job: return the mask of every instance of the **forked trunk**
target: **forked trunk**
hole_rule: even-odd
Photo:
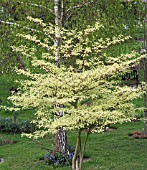
[[[89,132],[88,130],[86,137],[86,138],[84,142],[83,146],[82,148],[81,135],[81,131],[79,128],[78,132],[77,141],[74,155],[72,161],[72,170],[82,170],[83,159],[84,153],[86,147],[87,139],[88,141]]]

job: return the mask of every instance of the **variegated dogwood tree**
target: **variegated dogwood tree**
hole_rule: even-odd
[[[47,36],[45,40],[39,40],[37,36],[31,35],[19,34],[18,36],[22,37],[37,44],[39,46],[45,49],[45,51],[39,59],[35,56],[38,48],[29,48],[26,46],[12,47],[13,50],[31,58],[32,65],[36,68],[38,67],[41,70],[37,73],[31,70],[17,70],[17,73],[25,75],[28,79],[18,81],[20,84],[19,92],[8,99],[15,105],[15,108],[9,108],[9,110],[34,109],[36,110],[36,119],[32,121],[38,126],[38,130],[31,134],[23,134],[31,138],[40,138],[50,134],[55,134],[61,126],[70,131],[75,130],[77,131],[77,140],[75,144],[76,147],[72,161],[72,170],[82,170],[83,155],[90,132],[102,132],[107,125],[129,121],[132,119],[135,108],[131,101],[145,93],[146,87],[145,83],[137,87],[139,88],[124,86],[121,85],[121,75],[128,71],[140,61],[140,59],[145,58],[145,55],[141,55],[134,51],[129,54],[121,54],[115,57],[108,56],[105,52],[106,49],[119,43],[123,43],[132,37],[124,37],[122,34],[112,38],[98,39],[96,37],[99,29],[105,29],[100,22],[96,22],[93,26],[88,26],[84,31],[70,30],[71,31],[59,27],[55,29],[53,25],[49,24],[45,24],[42,20],[29,17],[28,19],[41,26],[42,30]],[[59,40],[62,36],[62,42],[59,46],[55,46],[54,43],[48,43],[54,38],[54,34]],[[87,135],[85,141],[82,141],[81,136],[82,129],[87,129]],[[60,58],[55,58],[56,54],[60,55]],[[55,105],[61,105],[65,107],[55,107]],[[58,66],[56,63],[59,59]]]

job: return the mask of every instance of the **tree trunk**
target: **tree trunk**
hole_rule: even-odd
[[[76,146],[74,155],[72,161],[72,170],[79,170],[78,161],[78,156],[79,146],[81,145],[80,141],[81,143],[81,130],[78,130],[78,133]]]
[[[144,133],[147,134],[147,92],[145,92],[144,95]],[[146,82],[147,84],[147,60],[145,57],[144,62],[144,82]],[[147,54],[147,47],[145,47],[146,51],[146,56]]]
[[[147,134],[147,92],[145,93],[144,94],[144,133]],[[146,25],[145,24],[146,24],[144,20],[144,45],[145,53],[147,56],[147,32]],[[147,58],[145,58],[144,61],[144,82],[146,82],[147,84]],[[146,10],[146,4],[145,6],[145,12]]]
[[[62,36],[60,32],[60,31],[62,27],[63,18],[64,14],[64,0],[54,0],[54,5],[55,21],[55,35],[54,46],[56,47],[55,56],[55,61],[58,66],[59,66],[60,62],[60,53],[59,55],[60,46],[62,38]],[[62,152],[63,154],[67,154],[68,152],[68,147],[66,131],[64,127],[61,127],[55,135],[55,142],[54,149],[53,153],[56,154],[58,152]],[[64,116],[64,113],[59,113],[60,116]],[[54,106],[57,107],[61,107],[59,106]]]
[[[66,155],[67,153],[68,155],[68,149],[67,138],[66,131],[62,126],[55,135],[55,144],[53,154],[56,154],[56,152],[60,152],[59,151]]]
[[[147,134],[147,119],[146,121],[147,117],[147,92],[145,92],[144,95],[144,133]],[[144,80],[147,84],[147,59],[145,59],[145,63],[144,74]]]
[[[89,131],[87,132],[85,142],[84,140],[83,146],[82,148],[81,133],[81,129],[79,129],[78,132],[77,141],[74,155],[72,161],[72,170],[82,170],[82,166],[83,162],[84,152],[86,147],[87,139],[88,141]]]
[[[61,0],[54,0],[54,6],[55,20],[55,31],[54,46],[56,47],[55,56],[55,62],[57,62],[58,64],[59,60],[59,45],[60,39],[59,41],[60,35],[60,20],[59,16],[60,18],[59,11],[59,1]]]

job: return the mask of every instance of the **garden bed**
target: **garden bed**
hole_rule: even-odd
[[[18,142],[19,141],[7,140],[0,140],[0,145],[10,144],[14,144]]]
[[[147,133],[145,133],[138,131],[136,131],[129,134],[129,136],[130,138],[135,139],[147,139]]]

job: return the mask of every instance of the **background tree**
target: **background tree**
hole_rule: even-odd
[[[62,19],[62,26],[69,29],[72,28],[84,29],[87,24],[93,25],[97,18],[100,18],[103,23],[106,27],[105,31],[103,29],[99,31],[99,38],[104,37],[111,37],[117,34],[118,35],[120,34],[133,35],[134,39],[135,40],[131,40],[129,48],[138,48],[136,44],[136,38],[138,38],[139,27],[138,26],[138,22],[142,23],[142,11],[143,5],[140,0],[132,1],[127,2],[122,0],[118,1],[119,0],[107,1],[109,0],[94,1],[85,1],[80,0],[76,1],[63,1],[59,0],[59,6],[64,3],[64,13]],[[50,1],[49,3],[45,0],[39,1],[33,0],[30,2],[23,0],[19,1],[19,2],[15,0],[11,1],[6,1],[2,0],[0,4],[1,9],[0,11],[1,21],[0,19],[1,34],[1,38],[0,42],[1,46],[1,71],[6,72],[13,71],[14,66],[18,63],[18,67],[22,68],[26,67],[26,68],[30,67],[30,60],[23,56],[19,56],[15,53],[11,51],[10,46],[16,44],[20,45],[20,44],[33,46],[34,44],[31,43],[29,44],[23,40],[15,36],[19,32],[25,32],[33,34],[33,29],[36,30],[36,25],[32,25],[31,22],[26,29],[25,25],[27,24],[26,16],[31,16],[36,18],[40,18],[47,22],[55,23],[54,6],[54,1]],[[40,56],[42,49],[37,51],[36,55]],[[38,32],[40,35],[40,39],[45,38],[42,34]],[[117,48],[113,52],[118,52]],[[125,50],[126,46],[122,48]]]

